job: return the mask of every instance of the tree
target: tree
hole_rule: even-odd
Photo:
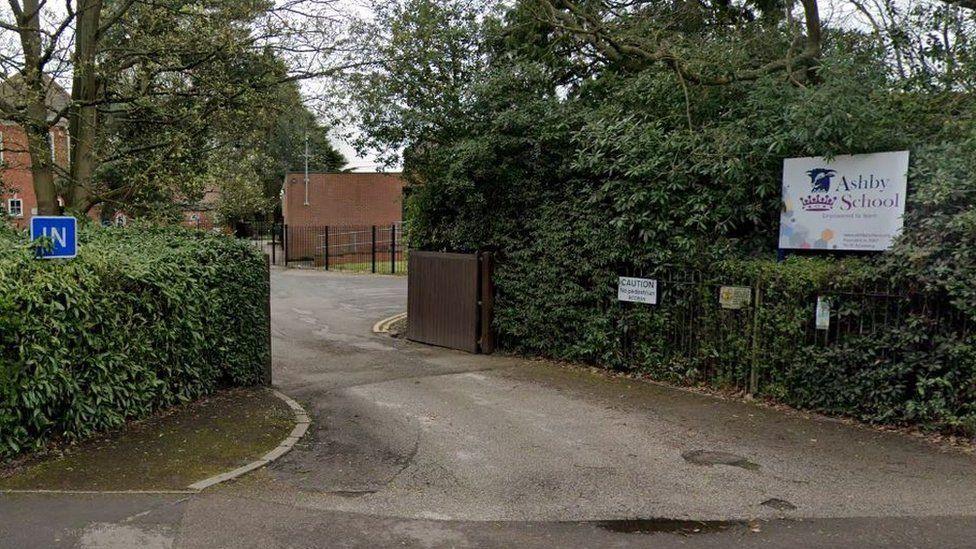
[[[307,164],[310,171],[337,171],[347,162],[332,145],[329,134],[331,130],[322,124],[304,103],[296,83],[288,83],[269,90],[268,96],[251,110],[249,130],[240,129],[232,136],[231,155],[221,155],[225,159],[232,159],[219,185],[221,196],[219,207],[223,220],[246,220],[273,214],[279,203],[279,194],[285,172],[302,170],[306,164],[306,145],[308,152]]]
[[[363,131],[358,144],[362,150],[372,149],[382,151],[386,164],[396,163],[401,149],[408,144],[437,143],[449,138],[443,131],[463,119],[464,95],[471,83],[487,66],[487,50],[481,32],[484,25],[491,25],[496,6],[491,2],[468,2],[461,0],[408,0],[376,3],[372,19],[357,24],[354,32],[358,36],[363,70],[348,75],[346,84],[351,88],[352,110],[357,113],[357,124]]]
[[[599,228],[601,242],[615,239],[620,261],[642,259],[660,263],[768,250],[775,238],[783,157],[842,154],[911,148],[958,138],[974,113],[972,95],[964,93],[966,49],[921,51],[917,65],[927,69],[911,84],[892,70],[892,46],[861,30],[826,26],[814,46],[815,6],[806,5],[808,21],[793,6],[772,2],[728,3],[629,2],[524,0],[491,15],[443,0],[415,0],[378,17],[380,68],[359,77],[364,89],[358,106],[369,141],[394,153],[403,148],[407,175],[424,184],[409,200],[415,246],[461,249],[488,247],[522,250],[531,242],[555,245],[549,228],[564,225],[553,216],[593,210],[600,214],[585,222]],[[473,68],[460,78],[442,68],[445,57],[412,55],[417,43],[432,51],[459,52],[456,66]],[[919,15],[905,31],[924,37],[943,27],[943,19]],[[965,25],[953,27],[959,44],[968,44],[973,32]],[[803,48],[818,53],[803,57]]]
[[[27,132],[39,213],[56,213],[58,196],[63,197],[71,209],[83,212],[95,205],[136,191],[103,185],[97,174],[114,169],[110,165],[152,151],[170,151],[172,160],[201,132],[198,127],[247,101],[247,94],[298,79],[342,71],[341,57],[330,55],[343,48],[332,2],[222,0],[214,3],[195,0],[164,0],[157,2],[82,0],[67,2],[62,10],[55,9],[42,0],[9,0],[10,13],[0,21],[2,31],[16,34],[19,46],[0,53],[0,67],[6,79],[16,78],[18,85],[0,104],[0,115],[23,126]],[[182,126],[185,130],[161,132],[165,138],[128,147],[113,145],[104,127],[147,121],[148,114],[171,126]],[[63,172],[47,158],[46,140],[50,128],[67,117],[72,138],[71,165]],[[52,108],[46,99],[59,81],[71,81],[71,101],[62,108]],[[260,71],[253,60],[286,55],[290,64],[266,63]],[[55,182],[56,174],[63,181],[59,189]]]

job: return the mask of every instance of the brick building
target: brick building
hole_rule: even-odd
[[[303,172],[293,172],[286,175],[282,192],[282,213],[284,222],[287,227],[286,243],[288,260],[312,260],[317,266],[327,261],[344,262],[364,261],[368,253],[375,249],[382,253],[390,249],[392,241],[399,241],[401,230],[404,182],[399,173],[310,173],[307,189]]]
[[[221,193],[218,188],[214,187],[205,190],[202,199],[196,202],[185,202],[181,204],[182,214],[183,219],[182,224],[187,227],[196,228],[215,228],[220,226],[217,213],[217,207],[221,198]]]
[[[37,202],[33,186],[30,156],[28,150],[26,132],[19,125],[7,120],[0,120],[0,196],[0,206],[10,217],[16,226],[25,227],[37,212]],[[70,143],[66,120],[63,119],[51,129],[49,140],[51,158],[60,166],[67,167],[70,161],[69,147]],[[69,94],[57,85],[52,85],[49,89],[48,102],[52,111],[63,108],[70,100]],[[5,83],[0,86],[0,95],[4,94],[9,84]]]
[[[388,226],[402,221],[402,199],[404,182],[399,173],[310,173],[306,200],[304,174],[299,171],[286,174],[282,197],[282,213],[285,224],[292,226],[322,227],[327,226],[369,226],[373,225]]]

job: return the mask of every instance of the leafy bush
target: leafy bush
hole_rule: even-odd
[[[22,236],[0,231],[0,458],[38,447],[53,439],[76,440],[120,425],[129,419],[145,417],[162,408],[198,398],[226,385],[259,384],[268,354],[266,301],[268,289],[263,270],[263,257],[245,243],[222,237],[173,228],[144,228],[110,229],[89,227],[81,230],[78,258],[68,261],[36,261]]]
[[[411,246],[427,250],[496,252],[496,322],[500,346],[514,351],[643,371],[658,379],[744,388],[757,367],[760,393],[792,405],[881,422],[908,423],[974,432],[974,337],[958,327],[976,322],[976,115],[969,56],[933,47],[940,22],[922,12],[914,25],[925,44],[922,48],[902,31],[890,38],[825,24],[823,48],[810,79],[799,82],[777,72],[715,86],[696,83],[675,70],[680,62],[650,62],[638,55],[599,55],[600,46],[540,22],[539,3],[529,0],[508,4],[495,17],[459,19],[455,1],[416,0],[386,18],[389,63],[370,75],[360,109],[371,146],[404,152],[404,172],[415,184],[407,202]],[[775,264],[784,158],[865,153],[909,149],[911,156],[905,235],[890,253],[869,259],[801,259]],[[700,74],[724,75],[757,65],[798,37],[773,13],[730,24],[717,9],[711,23],[684,28],[666,48]],[[657,27],[682,28],[683,13],[671,14],[668,3],[639,2],[624,10],[606,9],[591,21],[629,46],[658,39]],[[657,276],[663,283],[661,307],[628,306],[616,302],[617,275]],[[751,286],[764,300],[755,313],[720,310],[716,294],[721,284]],[[817,295],[832,296],[842,334],[826,335],[812,328]],[[405,54],[404,45],[418,42],[459,57],[454,64],[471,70],[445,72],[436,60]],[[941,313],[918,304],[918,300],[941,304]],[[577,5],[582,11],[607,7],[600,3]],[[952,36],[973,36],[968,23]],[[910,68],[895,59],[910,50]]]
[[[606,260],[609,252],[595,239],[563,242],[546,257],[529,257],[523,252],[513,253],[497,267],[496,323],[502,346],[519,352],[593,363],[679,384],[701,384],[741,391],[750,388],[750,374],[755,370],[760,396],[800,408],[877,423],[907,424],[976,436],[976,337],[971,319],[953,305],[953,295],[908,280],[888,279],[885,267],[868,260],[794,257],[782,263],[760,259],[738,259],[715,262],[707,266],[623,267]],[[654,306],[621,303],[616,300],[617,272],[659,279],[659,304]],[[748,286],[755,297],[752,307],[729,311],[720,307],[718,296],[721,285]],[[831,326],[827,332],[815,329],[815,307],[819,296],[831,301]],[[597,228],[576,222],[575,231],[591,231]],[[548,228],[558,233],[563,227],[553,222]]]

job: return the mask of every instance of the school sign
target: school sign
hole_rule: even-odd
[[[791,158],[784,160],[779,248],[787,249],[883,251],[890,247],[893,240],[902,230],[906,195],[909,151],[839,156],[828,162],[822,157]]]

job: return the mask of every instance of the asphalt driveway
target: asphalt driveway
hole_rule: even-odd
[[[591,373],[544,362],[497,356],[480,356],[424,346],[370,333],[373,322],[405,309],[405,278],[277,269],[273,274],[273,347],[276,386],[303,404],[314,419],[311,430],[293,452],[267,469],[200,494],[0,495],[0,546],[164,547],[594,546],[719,547],[836,546],[840,545],[970,547],[976,533],[976,459],[957,451],[943,451],[908,437]]]

